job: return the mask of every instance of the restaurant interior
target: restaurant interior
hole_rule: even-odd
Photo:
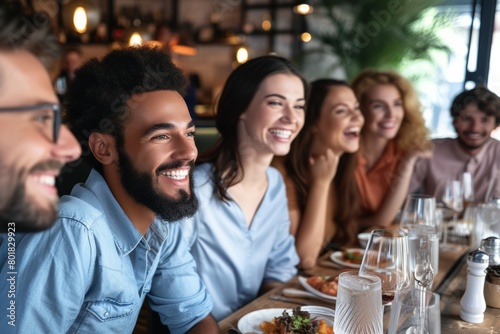
[[[299,65],[305,77],[310,80],[327,77],[351,81],[359,71],[368,68],[392,69],[411,79],[418,92],[426,125],[434,138],[455,136],[449,111],[451,99],[461,91],[483,84],[500,96],[500,6],[496,0],[388,0],[353,1],[349,0],[118,0],[25,0],[26,5],[47,13],[63,45],[81,50],[83,61],[96,57],[101,57],[111,50],[130,45],[145,44],[162,46],[167,43],[177,64],[189,77],[194,88],[193,114],[197,127],[195,140],[199,151],[204,151],[218,138],[214,122],[214,107],[219,93],[231,71],[248,59],[272,53],[289,58]],[[498,333],[499,309],[487,312],[484,324],[469,328],[467,323],[459,321],[460,303],[467,276],[467,257],[460,256],[469,249],[470,243],[462,243],[458,240],[459,251],[439,253],[440,270],[434,278],[433,291],[441,294],[441,333],[449,333],[461,330],[465,333]],[[288,299],[284,289],[271,291],[220,322],[221,333],[229,333],[237,327],[238,320],[249,312],[265,308],[282,307],[291,308],[304,304],[331,307],[331,301],[311,296]],[[318,261],[325,264],[321,271],[323,275],[337,276],[343,267],[331,263],[329,254]],[[148,321],[141,317],[134,333],[147,333]],[[295,279],[286,284],[285,288],[301,289],[305,283]],[[57,80],[61,67],[53,70],[54,88],[58,89]],[[72,184],[84,180],[85,176],[72,173]],[[384,327],[389,320],[390,312],[384,312]],[[158,33],[161,27],[167,29],[167,37]],[[498,128],[491,136],[500,138]],[[69,188],[61,190],[61,195],[69,192]]]
[[[324,76],[350,80],[363,68],[377,68],[394,69],[411,78],[419,93],[425,119],[433,137],[444,137],[454,133],[447,111],[451,99],[461,89],[481,83],[498,94],[500,90],[500,65],[493,60],[500,58],[499,34],[500,23],[497,1],[449,0],[428,0],[415,3],[408,1],[352,1],[312,0],[306,1],[286,0],[25,0],[26,4],[35,9],[47,12],[60,39],[66,45],[78,46],[82,50],[84,59],[102,56],[110,50],[124,45],[155,42],[155,29],[162,24],[167,24],[176,40],[169,41],[179,64],[187,74],[196,77],[196,95],[195,110],[200,119],[199,126],[212,125],[213,111],[212,106],[229,73],[248,58],[273,53],[289,58],[297,63],[306,77],[311,80]]]

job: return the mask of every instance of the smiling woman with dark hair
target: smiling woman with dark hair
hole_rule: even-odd
[[[300,264],[305,270],[314,267],[318,256],[329,244],[334,244],[336,248],[349,245],[355,238],[357,225],[352,221],[353,212],[358,209],[356,188],[351,185],[354,178],[352,163],[355,158],[352,154],[359,149],[359,136],[364,120],[359,108],[359,104],[353,91],[347,82],[331,79],[320,79],[311,83],[311,94],[307,104],[306,118],[303,130],[292,144],[290,153],[284,158],[276,158],[273,164],[282,172],[287,188],[288,204],[291,222],[291,233],[295,236],[297,250],[301,260]]]
[[[191,221],[182,223],[183,230],[191,245],[191,251],[197,263],[199,273],[214,299],[213,316],[219,320],[256,298],[258,294],[288,280],[295,275],[298,261],[293,238],[290,234],[290,222],[287,209],[285,187],[278,171],[269,167],[274,155],[284,155],[288,153],[290,145],[301,129],[304,121],[304,109],[308,87],[307,83],[292,63],[284,58],[273,56],[264,56],[251,60],[234,70],[227,80],[217,104],[216,124],[220,137],[214,146],[200,158],[194,174],[195,190],[200,202],[200,209]]]

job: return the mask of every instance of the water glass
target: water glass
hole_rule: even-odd
[[[359,271],[362,276],[366,274],[375,275],[381,278],[382,286],[382,299],[384,303],[388,303],[392,301],[396,292],[408,287],[410,282],[410,277],[408,247],[408,237],[406,232],[398,230],[373,230],[365,250]]]
[[[406,334],[410,333],[421,334],[441,334],[440,305],[440,296],[436,293],[420,290],[409,289],[398,292],[392,306],[391,311],[388,330],[388,334]]]
[[[472,225],[473,225],[471,236],[472,237],[471,246],[472,248],[476,248],[480,246],[481,240],[491,236],[500,237],[500,206],[494,203],[485,203],[477,206],[474,212],[475,219]]]
[[[403,209],[400,224],[401,230],[407,231],[411,226],[418,225],[423,225],[435,228],[437,226],[436,207],[436,200],[434,196],[422,194],[410,194],[407,198]]]
[[[379,276],[369,275],[360,276],[357,271],[347,271],[340,274],[339,277],[334,326],[336,334],[348,334],[352,333],[365,334],[383,334],[383,306],[381,302],[382,297],[381,282]]]

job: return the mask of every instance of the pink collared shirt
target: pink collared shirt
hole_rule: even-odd
[[[433,139],[434,146],[433,157],[430,159],[419,159],[416,163],[409,189],[409,193],[417,192],[434,195],[441,181],[450,176],[458,178],[465,172],[469,172],[472,174],[474,189],[474,202],[484,202],[489,182],[495,173],[500,171],[500,142],[492,138],[487,142],[476,155],[471,155],[464,151],[459,144],[456,138]]]

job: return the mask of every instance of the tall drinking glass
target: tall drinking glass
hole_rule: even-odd
[[[486,203],[491,203],[496,205],[500,207],[500,172],[498,171],[494,171],[491,178],[488,183],[488,186],[486,194],[484,201]]]
[[[406,288],[410,282],[410,277],[407,233],[399,230],[373,230],[371,234],[370,238],[367,244],[359,272],[361,276],[366,275],[374,275],[380,277],[382,284],[382,300],[384,304],[392,301],[396,292]]]
[[[391,311],[388,330],[388,334],[441,334],[440,307],[440,298],[438,294],[430,292],[426,292],[409,289],[398,293],[392,306]],[[426,313],[421,313],[423,309]]]
[[[438,272],[439,254],[439,232],[435,197],[430,195],[409,195],[404,206],[401,222],[401,229],[408,233],[409,255],[409,266],[415,280],[415,288],[426,288],[431,287],[434,276]]]
[[[365,334],[383,334],[383,306],[381,302],[381,281],[379,277],[371,275],[360,276],[357,271],[348,271],[340,274],[339,277],[334,326],[336,334],[349,334],[354,333]]]

